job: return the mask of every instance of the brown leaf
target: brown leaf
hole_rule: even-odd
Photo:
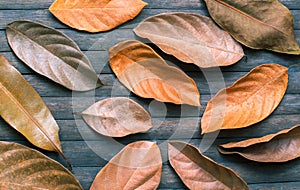
[[[31,143],[40,148],[51,151],[55,151],[60,152],[63,156],[61,148],[58,134],[59,128],[50,111],[42,99],[39,95],[33,88],[21,75],[14,67],[10,65],[4,57],[0,54],[0,114],[3,119],[7,122],[15,129],[25,136]]]
[[[71,90],[80,91],[84,91],[91,90],[103,85],[91,65],[88,59],[81,51],[74,41],[59,31],[40,24],[28,21],[15,21],[15,22],[8,24],[6,30],[8,41],[12,49],[17,56],[32,69],[38,73],[62,85]]]
[[[222,145],[220,145],[219,151],[223,154],[238,154],[250,160],[261,162],[285,162],[300,157],[300,124],[289,129],[286,129],[274,134],[267,135],[263,137],[250,139],[238,142],[234,142]]]
[[[210,14],[217,24],[230,33],[236,40],[249,47],[256,49],[265,49],[277,52],[291,54],[300,54],[300,49],[294,35],[293,22],[293,17],[291,13],[280,1],[276,0],[259,1],[247,0],[205,0],[208,9]]]
[[[246,183],[234,171],[215,162],[209,158],[201,154],[199,150],[195,147],[189,144],[182,142],[169,142],[168,147],[169,161],[172,166],[181,179],[188,188],[192,190],[200,189],[213,190],[245,190],[249,189]]]
[[[35,150],[26,147],[16,143],[2,142],[0,140],[0,158],[1,162],[0,169],[0,190],[45,190],[64,189],[81,190],[83,189],[78,181],[71,172],[70,172],[59,163],[47,157],[41,153]]]
[[[200,67],[205,67],[203,68],[218,66],[227,66],[235,63],[243,57],[244,53],[241,45],[234,40],[229,34],[218,27],[210,18],[196,14],[186,13],[182,13],[164,13],[146,19],[137,26],[133,31],[139,36],[150,40],[166,53],[173,55],[181,61],[189,63],[193,63]]]
[[[63,0],[56,0],[49,9],[51,13],[55,16],[62,22],[67,25],[71,27],[79,30],[83,30],[91,32],[98,32],[110,30],[127,21],[132,19],[138,15],[141,11],[147,4],[141,0],[83,0],[73,0],[69,1]]]
[[[155,142],[143,141],[138,141],[140,142],[135,142],[128,145],[124,148],[116,156],[112,158],[109,162],[97,175],[90,189],[91,190],[100,190],[104,189],[115,190],[131,190],[135,189],[146,190],[152,190],[157,188],[160,182],[161,175],[162,169],[162,160],[159,149]]]
[[[174,67],[170,66],[156,53],[152,49],[152,48],[138,41],[131,40],[133,41],[124,41],[110,49],[110,65],[113,71],[121,82],[131,91],[140,96],[146,98],[153,98],[159,101],[166,102],[171,102],[177,104],[187,104],[195,106],[200,106],[199,100],[200,96],[195,82],[182,71]]]
[[[94,104],[82,113],[82,116],[89,126],[99,133],[103,135],[114,137],[123,137],[127,135],[142,132],[146,132],[152,127],[150,114],[142,107],[131,99],[127,98],[119,97],[114,98],[108,98],[100,101]]]
[[[285,93],[288,83],[288,68],[275,64],[265,64],[257,67],[250,71],[248,74],[237,81],[231,86],[220,91],[209,101],[201,121],[202,134],[211,132],[222,129],[233,129],[246,127],[256,123],[264,119],[272,113],[279,104]]]

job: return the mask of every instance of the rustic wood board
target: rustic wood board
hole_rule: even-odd
[[[61,129],[60,134],[63,150],[74,166],[73,172],[85,189],[89,188],[96,174],[122,146],[138,140],[145,140],[158,141],[164,159],[166,155],[166,140],[175,139],[189,142],[196,145],[206,142],[201,135],[199,123],[205,107],[210,98],[219,90],[218,85],[220,79],[211,79],[208,83],[203,73],[211,76],[221,71],[223,76],[224,84],[228,86],[256,66],[265,63],[277,63],[289,67],[289,84],[287,93],[280,105],[269,118],[251,127],[239,130],[228,130],[220,132],[216,141],[211,134],[212,146],[203,153],[218,162],[235,170],[242,176],[252,189],[300,189],[300,159],[280,164],[262,164],[248,161],[238,156],[221,156],[216,149],[218,144],[254,137],[258,137],[284,129],[300,123],[300,84],[298,80],[300,76],[300,56],[294,56],[265,51],[256,51],[243,47],[248,58],[244,58],[235,65],[219,69],[208,69],[202,70],[193,65],[180,62],[173,57],[165,54],[156,49],[165,59],[181,68],[195,80],[200,91],[202,108],[198,109],[190,106],[178,106],[170,104],[163,104],[147,99],[140,98],[132,94],[118,82],[108,65],[108,49],[119,42],[130,39],[138,39],[131,30],[141,21],[149,16],[161,13],[181,11],[208,15],[204,2],[200,0],[145,0],[149,4],[136,19],[122,25],[116,29],[108,32],[92,34],[71,29],[57,20],[47,9],[54,0],[0,0],[0,51],[23,75],[28,82],[37,90],[51,110]],[[5,25],[19,19],[33,20],[58,29],[71,37],[88,56],[96,71],[104,82],[105,86],[90,92],[78,93],[72,92],[35,73],[24,64],[14,55],[9,46],[5,34]],[[112,139],[97,134],[86,125],[80,117],[79,112],[90,106],[93,102],[110,96],[125,96],[134,99],[152,113],[154,127],[148,133],[132,135],[124,138]],[[186,189],[171,167],[168,162],[164,162],[162,179],[159,189]],[[32,147],[25,138],[10,127],[0,118],[0,140],[18,142]],[[300,42],[300,0],[281,0],[293,13],[294,19],[296,39]],[[65,164],[61,157],[55,153],[42,151],[47,155]]]

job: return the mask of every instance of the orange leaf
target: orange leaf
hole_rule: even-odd
[[[162,160],[161,156],[160,151],[156,143],[147,141],[138,141],[140,142],[135,142],[128,145],[119,153],[109,161],[109,162],[97,175],[90,189],[91,190],[100,190],[105,189],[114,190],[118,190],[122,189],[127,190],[135,189],[148,190],[152,190],[157,188],[160,182],[161,175],[162,169]]]
[[[200,106],[199,100],[200,96],[195,82],[182,71],[174,67],[170,66],[156,53],[152,49],[152,48],[138,41],[125,41],[115,46],[110,49],[110,65],[113,71],[121,82],[131,91],[140,96],[146,98],[153,98],[159,101],[166,102],[171,102],[177,104],[187,104],[195,106]]]
[[[55,15],[60,21],[71,27],[79,30],[83,30],[91,32],[98,32],[110,30],[127,21],[132,19],[138,15],[143,8],[148,4],[140,0],[82,0],[56,0],[49,9],[51,13]]]
[[[223,89],[217,93],[215,97],[210,100],[204,113],[201,122],[202,133],[207,133],[222,129],[233,129],[246,127],[261,121],[271,114],[279,104],[285,93],[288,83],[288,68],[275,64],[266,64],[257,67],[250,71],[248,74],[237,81],[230,87]]]

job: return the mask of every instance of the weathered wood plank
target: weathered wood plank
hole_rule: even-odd
[[[300,182],[290,182],[286,181],[288,182],[268,183],[250,183],[248,184],[251,190],[256,190],[298,190],[300,186]],[[93,176],[95,177],[98,172],[99,172],[101,168],[93,167],[75,167],[73,171],[75,175],[80,181],[84,188],[85,189],[89,189],[90,185],[93,181],[93,177],[89,177],[89,176]],[[177,175],[174,172],[170,174],[168,172],[167,176],[163,175],[162,176],[161,182],[162,182],[158,190],[175,190],[173,189],[180,190],[186,190],[189,188],[186,188]],[[172,171],[171,167],[169,171]],[[163,172],[164,175],[167,172]]]
[[[204,1],[202,0],[188,0],[184,1],[178,0],[167,0],[163,1],[159,0],[145,0],[148,4],[149,5],[144,8],[147,9],[156,9],[160,8],[169,9],[201,9],[205,8]],[[54,0],[45,0],[41,1],[29,0],[23,1],[25,0],[1,0],[0,3],[0,9],[46,9],[51,5]],[[290,9],[300,9],[299,6],[299,2],[296,0],[280,0],[282,3]]]
[[[4,10],[0,11],[0,29],[5,29],[6,24],[7,24],[16,20],[30,20],[41,23],[47,25],[51,27],[63,29],[69,28],[68,26],[58,21],[48,10],[44,9],[42,10]],[[144,9],[141,14],[140,14],[134,19],[130,21],[125,23],[118,27],[120,29],[130,29],[134,28],[143,20],[151,16],[153,16],[161,13],[170,12],[177,12],[179,11],[175,9],[173,10],[163,8],[161,9]],[[296,30],[300,29],[300,10],[291,10],[292,13],[294,17],[294,27]],[[183,12],[186,12],[199,14],[203,15],[208,16],[209,14],[206,9],[202,10],[198,9],[192,10],[185,10],[179,9]],[[34,15],[34,17],[31,16]]]
[[[91,91],[87,92],[73,92],[67,89],[45,77],[38,75],[24,75],[24,77],[37,91],[43,97],[53,96],[54,97],[79,97],[102,96],[100,97],[109,96],[130,96],[132,95],[127,88],[120,83],[116,78],[114,74],[104,74],[99,76],[105,85],[101,87]],[[205,74],[206,76],[199,72],[194,72],[192,73],[187,73],[196,83],[201,95],[213,95],[217,92],[222,88],[232,85],[235,81],[247,74],[244,72],[226,72],[220,73],[206,72]],[[289,83],[287,91],[288,94],[293,94],[300,93],[300,84],[298,80],[300,76],[300,72],[289,72]],[[217,77],[223,76],[223,78],[214,78]]]
[[[201,95],[201,103],[203,107],[201,108],[185,105],[176,105],[168,103],[166,104],[149,99],[145,99],[136,97],[130,97],[152,113],[152,117],[194,117],[201,116],[203,113],[207,103],[210,99],[210,95]],[[79,97],[75,98],[69,97],[43,97],[45,102],[51,111],[55,119],[62,119],[71,120],[79,117],[75,114],[81,112],[86,109],[95,102],[104,98],[105,97]],[[278,108],[271,114],[276,115],[283,115],[299,114],[300,105],[300,94],[286,94]]]
[[[66,25],[57,20],[48,10],[44,9],[45,10],[4,10],[0,11],[0,29],[4,29],[7,24],[16,20],[30,20],[32,21],[41,23],[48,26],[56,28],[63,29],[69,28],[70,27]],[[140,14],[134,19],[123,24],[116,28],[121,29],[131,29],[135,27],[143,20],[151,16],[166,12],[179,12],[175,10],[165,9],[144,9],[141,14]],[[202,10],[198,9],[200,10],[183,10],[183,12],[187,12],[199,14],[203,15],[208,16],[208,14],[207,10]],[[292,11],[296,18],[299,13],[299,10],[294,10]],[[295,20],[295,24],[296,28],[298,26],[297,21],[298,20]],[[32,15],[36,15],[33,18]]]
[[[298,182],[288,182],[282,183],[284,182],[280,182],[276,183],[265,183],[257,184],[249,183],[249,185],[250,189],[257,190],[263,190],[261,189],[267,190],[265,189],[280,190],[284,189],[287,190],[295,190],[299,189],[300,185],[300,183]],[[79,168],[75,167],[73,173],[74,171],[75,175],[80,181],[84,188],[85,189],[89,189],[89,187],[93,180],[93,178],[87,176],[95,176],[99,172],[101,168],[93,167],[87,167],[83,168],[81,167]],[[180,180],[178,176],[173,172],[174,173],[169,174],[168,172],[167,176],[163,175],[162,174],[161,184],[159,188],[157,189],[162,190],[171,189],[182,190],[189,189],[184,186],[184,185]],[[163,172],[164,175],[167,172]],[[170,167],[170,171],[172,170]]]
[[[133,39],[137,39],[137,38],[133,32],[132,29],[125,29],[115,30],[107,32],[102,33],[90,34],[69,29],[61,29],[60,31],[64,32],[65,34],[74,40],[83,51],[94,50],[108,50],[113,46],[122,41],[127,40]],[[7,42],[6,35],[4,30],[0,30],[0,52],[2,52],[11,51],[11,50]],[[295,32],[296,36],[296,38],[300,43],[300,30],[296,30]]]
[[[245,57],[241,60],[235,64],[230,66],[224,67],[220,67],[221,71],[240,72],[248,72],[253,68],[261,64],[268,63],[277,63],[284,66],[291,67],[296,65],[300,70],[300,56],[284,54],[277,53],[269,51],[259,50],[254,50],[244,47],[245,55],[248,57]],[[97,73],[107,74],[112,73],[111,69],[108,62],[108,51],[83,51],[88,57],[94,68]],[[172,56],[168,55],[164,53],[154,46],[152,45],[156,52],[157,52],[169,63],[175,64],[181,69],[186,72],[196,72],[200,71],[207,72],[212,69],[200,69],[196,66],[192,64],[189,64],[181,62]],[[17,68],[22,74],[30,74],[35,73],[20,60],[11,52],[2,52],[1,54],[7,58],[11,64]]]
[[[220,79],[212,77],[207,83],[205,75],[216,76],[212,74],[217,69],[208,69],[202,70],[190,64],[185,64],[155,48],[168,62],[176,64],[195,80],[201,93],[201,102],[203,107],[199,110],[193,107],[159,103],[148,99],[143,99],[134,95],[118,82],[108,65],[108,49],[120,41],[131,39],[138,39],[131,30],[142,20],[150,16],[164,12],[184,11],[208,15],[207,11],[203,0],[146,0],[149,4],[136,19],[122,25],[113,31],[95,34],[91,34],[70,29],[65,25],[59,22],[47,9],[54,0],[45,0],[41,1],[31,0],[0,0],[0,52],[16,67],[41,95],[57,120],[60,130],[60,135],[63,150],[74,166],[73,171],[80,181],[85,189],[89,188],[95,176],[108,160],[126,144],[139,140],[146,140],[157,141],[160,146],[164,160],[162,180],[159,189],[187,189],[180,180],[166,160],[166,140],[174,139],[188,141],[197,146],[201,143],[205,143],[201,147],[208,148],[211,141],[212,145],[204,154],[218,162],[235,170],[249,183],[251,189],[300,189],[299,179],[300,159],[280,164],[262,164],[248,161],[238,156],[221,156],[215,148],[220,144],[255,137],[277,132],[300,123],[300,84],[298,80],[300,76],[300,56],[294,56],[266,51],[257,51],[244,47],[247,58],[232,66],[221,68],[226,87],[230,85],[255,66],[265,63],[277,63],[289,67],[289,86],[286,94],[282,102],[272,115],[263,121],[250,127],[242,129],[221,131],[215,141],[216,133],[202,137],[199,123],[205,107],[212,94],[216,93],[219,88],[209,88],[218,84]],[[106,86],[99,88],[94,91],[81,93],[74,93],[35,73],[22,63],[11,51],[7,43],[4,29],[6,24],[17,19],[34,20],[59,29],[76,41],[82,50],[87,54],[97,73],[102,73],[100,76]],[[76,112],[80,112],[97,100],[113,96],[129,96],[150,111],[153,117],[152,121],[153,127],[148,133],[132,135],[127,137],[114,139],[102,136],[90,129]],[[0,140],[17,141],[28,146],[33,147],[24,137],[0,119]],[[295,29],[296,38],[300,43],[300,0],[282,0],[282,2],[290,8],[295,18]],[[65,164],[62,158],[56,153],[42,151],[47,155]],[[80,103],[72,103],[72,97],[76,96]],[[99,152],[98,156],[94,151]]]
[[[152,120],[153,128],[146,133],[136,134],[121,138],[121,140],[134,140],[145,139],[149,140],[154,139],[160,140],[169,139],[183,139],[185,138],[200,139],[204,136],[201,136],[200,123],[201,118],[195,117],[188,118],[153,118]],[[223,130],[218,134],[218,138],[225,138],[234,140],[237,139],[258,137],[277,132],[281,130],[289,128],[300,123],[300,114],[296,114],[294,115],[272,115],[266,119],[252,126],[237,130]],[[57,120],[57,122],[60,127],[60,139],[63,141],[103,141],[108,139],[101,135],[100,135],[90,128],[86,124],[81,118],[76,120]],[[24,141],[25,139],[22,135],[18,133],[0,118],[0,139],[3,140]]]
[[[116,139],[108,138],[104,141],[62,141],[61,143],[63,151],[74,167],[103,167],[114,156],[123,148],[127,145],[127,144],[138,141],[134,139]],[[249,167],[253,166],[265,168],[269,167],[269,171],[273,168],[270,166],[281,166],[281,169],[278,168],[278,170],[282,170],[286,165],[286,170],[281,172],[291,172],[297,168],[300,168],[300,159],[296,159],[288,162],[280,163],[262,163],[250,161],[238,155],[223,155],[218,152],[217,147],[222,144],[234,141],[232,139],[224,138],[219,138],[217,139],[213,138],[208,140],[200,139],[178,139],[178,141],[187,142],[197,147],[201,150],[203,154],[211,158],[217,162],[221,164],[227,165],[231,167],[240,168],[237,170],[241,170],[244,166],[248,168],[247,164],[249,164]],[[154,139],[138,139],[141,140],[145,140],[152,141],[157,143],[160,149],[163,162],[164,165],[168,165],[167,146],[168,141],[173,139],[160,140]],[[55,152],[48,152],[43,150],[39,150],[42,152],[52,158],[56,159],[65,164],[59,154]],[[259,179],[259,175],[255,177],[249,174],[248,178],[257,179],[250,182],[255,183],[263,182],[261,180],[267,180],[272,183],[272,179]],[[37,148],[27,142],[28,141],[15,141],[11,140],[18,143],[23,144],[32,148]],[[273,181],[281,182],[286,180],[277,179]],[[299,169],[298,171],[295,171],[296,175],[300,177]],[[209,144],[202,144],[205,142],[203,141],[211,143]],[[296,181],[298,180],[291,179],[291,181]],[[287,166],[295,166],[293,167],[288,167]]]
[[[268,190],[266,189],[279,190],[285,189],[290,190],[298,190],[300,186],[300,182],[294,182],[291,180],[298,180],[295,178],[299,175],[296,175],[298,168],[293,168],[296,170],[290,173],[286,172],[280,173],[276,173],[276,171],[280,171],[275,164],[274,174],[269,167],[257,167],[259,166],[254,167],[250,164],[251,166],[244,168],[252,170],[258,169],[258,172],[251,172],[247,173],[247,171],[237,171],[244,180],[248,183],[250,188],[253,189]],[[160,185],[158,189],[187,189],[173,170],[168,164],[163,167],[163,172]],[[73,171],[75,175],[81,182],[85,189],[89,189],[89,187],[97,173],[100,171],[101,167],[97,168],[98,167],[91,167],[77,168],[75,167]],[[260,182],[255,183],[253,180],[249,179],[251,173],[255,173],[257,177]],[[267,179],[274,180],[275,177],[280,182],[276,183],[272,183],[269,181],[263,181],[263,179]],[[292,177],[286,177],[290,175]],[[249,168],[252,166],[254,168]],[[284,166],[279,168],[284,168]],[[263,170],[266,169],[266,171]]]
[[[268,190],[266,189],[273,190],[295,190],[299,189],[300,185],[300,182],[287,182],[285,183],[269,183],[265,184],[267,183],[261,184],[249,184],[250,189],[255,190]]]

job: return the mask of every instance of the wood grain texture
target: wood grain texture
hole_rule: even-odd
[[[183,3],[181,1],[175,0],[168,0],[164,1],[158,0],[146,0],[144,1],[150,4],[145,8],[151,9],[166,8],[167,8],[171,10],[180,9],[204,9],[205,7],[202,0],[189,0]],[[47,0],[36,2],[38,1],[32,0],[1,0],[0,5],[1,9],[47,9],[53,2],[53,0]],[[281,0],[282,3],[290,9],[300,9],[298,5],[298,1],[296,0]]]
[[[101,151],[105,148],[117,150],[113,145],[107,145],[107,139],[91,130],[77,114],[85,109],[94,102],[90,98],[95,96],[97,100],[113,96],[124,96],[132,98],[153,114],[153,127],[148,133],[132,135],[116,140],[124,145],[140,140],[158,141],[159,146],[168,139],[187,141],[192,138],[191,144],[196,145],[202,141],[199,125],[204,109],[195,109],[167,104],[163,105],[150,99],[143,99],[133,95],[117,81],[108,64],[108,49],[121,41],[137,39],[145,41],[135,36],[132,30],[145,18],[161,13],[179,11],[200,14],[207,16],[208,14],[203,0],[188,0],[184,1],[174,0],[145,0],[149,5],[134,19],[120,26],[115,30],[99,34],[90,34],[73,30],[61,23],[47,10],[54,0],[0,0],[0,51],[23,75],[26,80],[36,89],[50,109],[61,128],[60,135],[63,150],[74,166],[73,172],[81,183],[84,189],[89,189],[95,176],[115,153],[109,153],[109,158],[105,160],[94,152],[98,143],[106,142],[103,147],[97,148]],[[276,190],[285,189],[292,190],[300,188],[300,159],[283,164],[258,164],[248,161],[237,156],[221,156],[217,151],[217,145],[267,135],[293,126],[300,123],[300,84],[298,80],[300,76],[300,56],[285,55],[266,51],[255,51],[243,46],[246,56],[236,64],[232,66],[221,68],[222,74],[224,78],[225,86],[230,86],[235,81],[257,66],[263,63],[277,63],[289,68],[289,82],[287,93],[279,106],[270,117],[254,126],[236,131],[230,130],[220,132],[217,140],[204,154],[226,166],[235,170],[248,184],[251,189],[269,189]],[[47,78],[38,76],[14,55],[8,45],[4,29],[7,23],[20,19],[33,20],[58,29],[73,39],[87,56],[98,74],[101,73],[101,79],[105,85],[94,92],[87,92],[74,94],[70,91],[54,83]],[[151,46],[166,60],[184,70],[190,77],[194,79],[201,94],[201,101],[204,108],[211,97],[220,90],[218,86],[220,79],[207,82],[204,73],[213,76],[221,70],[207,69],[200,69],[195,66],[182,63],[172,56],[164,54],[152,44]],[[161,183],[158,190],[187,189],[167,162],[163,166],[163,171]],[[16,132],[0,118],[0,140],[9,141],[17,141],[32,147],[23,136]],[[297,41],[300,42],[300,7],[299,0],[280,0],[283,4],[289,8],[294,16],[295,34]],[[82,104],[72,107],[72,96],[82,97]],[[44,152],[45,154],[66,165],[57,153]]]

